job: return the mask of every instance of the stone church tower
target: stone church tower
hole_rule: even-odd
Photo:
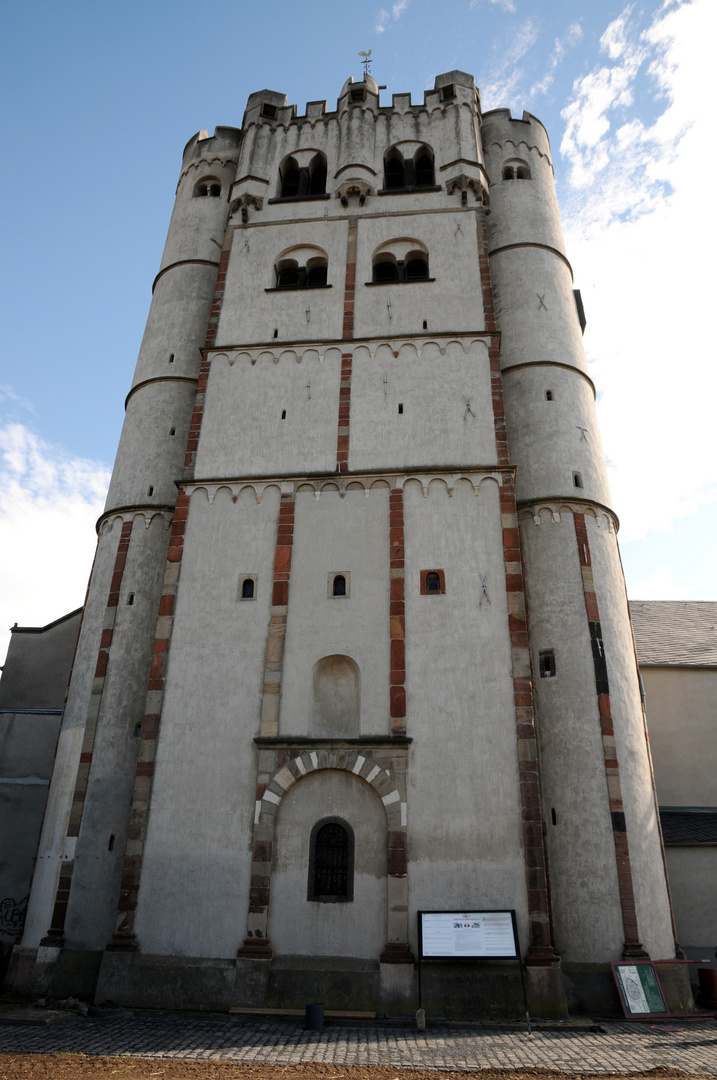
[[[60,738],[23,941],[13,957],[13,981],[138,1005],[296,1007],[317,999],[330,1007],[407,1014],[416,1008],[417,911],[515,909],[533,1008],[543,1016],[613,1004],[609,961],[626,956],[674,957],[674,939],[625,588],[572,275],[562,238],[547,134],[536,117],[482,110],[473,77],[455,70],[439,77],[420,105],[401,93],[382,106],[374,79],[346,82],[334,110],[310,101],[303,116],[272,90],[250,95],[242,126],[198,133],[187,146],[99,537]],[[520,1009],[516,963],[462,960],[425,966],[427,1009],[451,1016]]]

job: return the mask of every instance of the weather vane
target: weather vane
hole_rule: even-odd
[[[362,62],[364,67],[364,75],[367,76],[371,75],[371,62],[372,50],[370,49],[366,52],[361,50],[358,55],[362,58]]]

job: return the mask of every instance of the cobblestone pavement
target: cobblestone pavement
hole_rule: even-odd
[[[150,1058],[176,1058],[278,1064],[318,1061],[336,1064],[383,1064],[452,1070],[539,1067],[561,1071],[595,1073],[642,1072],[662,1065],[705,1076],[717,1076],[717,1021],[656,1021],[656,1025],[615,1021],[599,1021],[600,1031],[570,1028],[540,1030],[528,1035],[524,1028],[507,1029],[451,1024],[435,1025],[420,1033],[411,1026],[327,1026],[323,1033],[305,1032],[300,1021],[249,1021],[238,1018],[140,1014],[97,1019],[74,1017],[45,1027],[0,1025],[0,1053],[71,1052],[93,1055],[129,1055]],[[682,1029],[677,1031],[659,1031],[669,1025]]]

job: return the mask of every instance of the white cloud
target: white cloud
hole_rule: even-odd
[[[380,9],[375,26],[376,33],[383,33],[391,22],[396,23],[399,21],[409,6],[410,0],[398,0],[392,6],[390,11],[384,8]]]
[[[670,569],[663,564],[649,577],[636,582],[628,581],[628,592],[630,599],[641,600],[684,600],[692,598],[694,594],[694,587],[681,587],[674,581]]]
[[[510,106],[515,103],[523,76],[523,70],[519,62],[530,50],[538,39],[540,30],[536,19],[528,19],[516,32],[510,45],[502,54],[500,65],[491,72],[483,82],[481,93],[483,112],[494,108]]]
[[[516,11],[516,5],[514,0],[489,0],[491,5],[500,7],[504,12],[513,13]],[[481,0],[470,0],[469,9],[472,10],[477,7]]]
[[[4,555],[0,565],[0,657],[4,656],[9,636],[8,630],[16,621],[21,625],[43,625],[82,605],[95,547],[95,522],[102,511],[109,478],[109,470],[106,464],[72,456],[62,448],[45,443],[27,427],[19,422],[7,422],[0,427],[0,547]]]
[[[630,7],[603,34],[603,48],[612,60],[576,83],[573,98],[564,111],[567,127],[562,150],[572,167],[571,187],[563,201],[567,246],[584,299],[588,324],[585,340],[592,375],[600,391],[599,410],[601,429],[609,461],[614,503],[622,522],[622,539],[644,538],[652,528],[669,529],[672,522],[717,500],[717,479],[714,466],[714,403],[717,396],[717,367],[707,323],[713,304],[712,248],[716,239],[706,164],[712,143],[710,106],[712,46],[717,30],[717,6],[710,0],[694,0],[657,11],[646,30],[631,22]],[[663,107],[656,119],[643,120],[633,100],[644,100],[646,88]]]
[[[571,25],[563,37],[555,39],[554,47],[549,57],[547,70],[543,77],[531,87],[528,97],[532,98],[542,93],[546,93],[555,81],[556,72],[569,50],[576,46],[584,36],[582,27],[579,22]]]

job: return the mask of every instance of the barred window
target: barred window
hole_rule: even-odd
[[[347,902],[353,900],[354,835],[351,826],[341,818],[331,817],[318,821],[312,829],[310,841],[308,887],[307,897],[308,901],[329,902]]]

